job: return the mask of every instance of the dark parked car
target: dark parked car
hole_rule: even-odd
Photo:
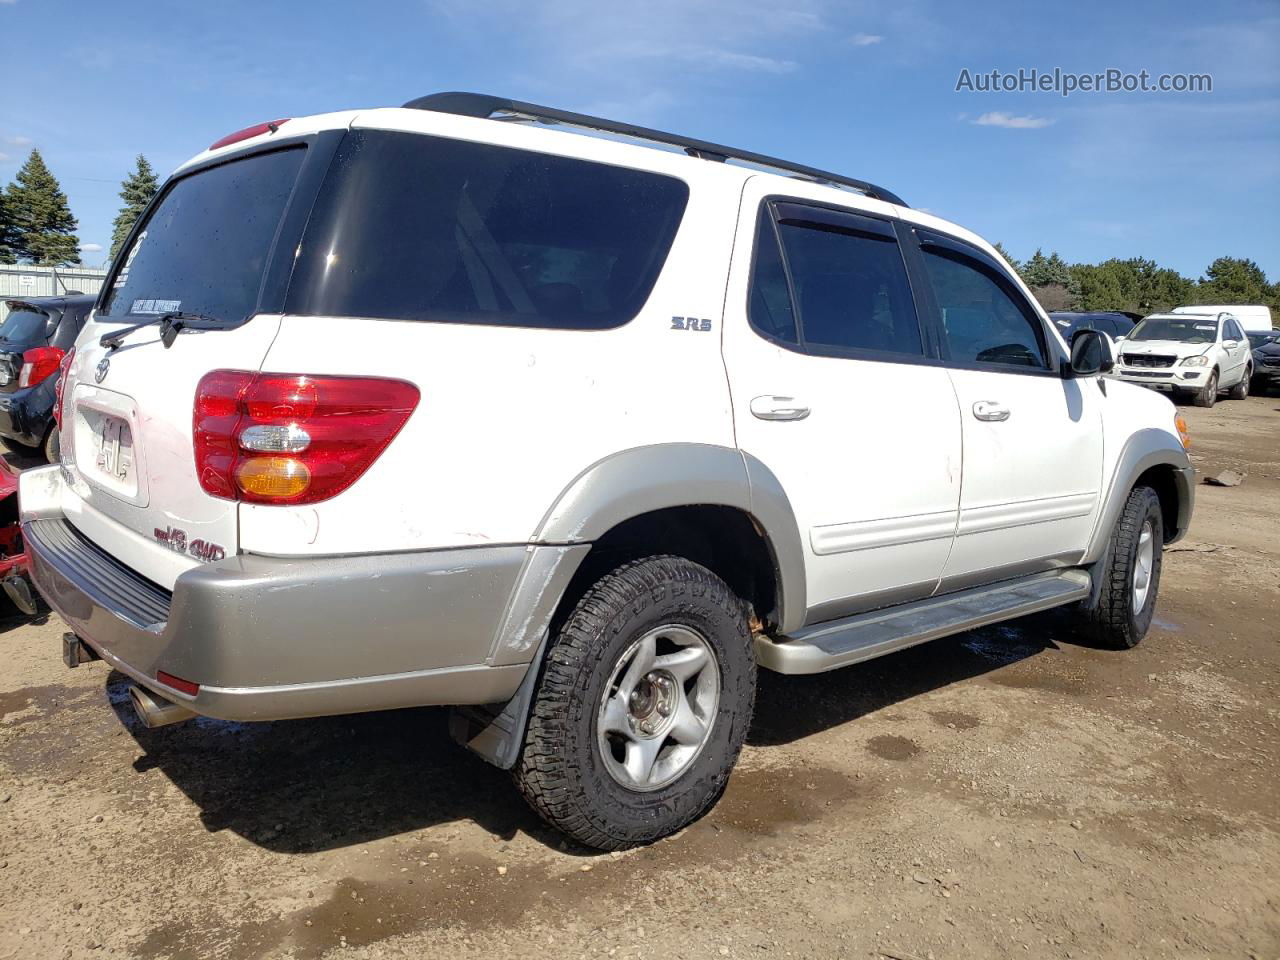
[[[1254,364],[1254,374],[1252,388],[1257,392],[1269,386],[1274,389],[1280,388],[1280,330],[1274,330],[1270,332],[1248,333]]]
[[[13,450],[27,453],[38,452],[51,462],[58,460],[59,438],[53,415],[55,388],[62,360],[73,345],[97,297],[89,295],[69,295],[61,297],[7,300],[9,313],[0,329],[0,440]]]
[[[1078,330],[1093,329],[1106,334],[1113,340],[1122,337],[1126,338],[1141,316],[1118,311],[1096,312],[1069,312],[1061,311],[1049,313],[1050,318],[1068,344]]]

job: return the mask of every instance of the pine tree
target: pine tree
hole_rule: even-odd
[[[37,149],[33,150],[13,181],[6,188],[4,200],[11,238],[7,246],[17,260],[44,265],[80,264],[79,242],[75,232],[78,223],[70,210],[66,196]]]
[[[113,259],[125,241],[134,224],[158,189],[158,180],[152,168],[144,156],[140,154],[137,158],[135,170],[122,182],[120,194],[123,204],[114,222],[113,232],[108,259]]]
[[[16,254],[12,248],[14,239],[12,220],[8,212],[8,207],[3,191],[0,191],[0,264],[16,264]]]

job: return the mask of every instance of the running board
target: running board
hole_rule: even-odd
[[[1091,580],[1088,571],[1074,569],[1056,573],[1042,574],[914,602],[807,627],[777,640],[757,634],[754,647],[759,666],[784,674],[813,674],[864,661],[927,641],[1055,607],[1086,598],[1090,594]]]

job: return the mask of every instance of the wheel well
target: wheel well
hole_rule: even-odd
[[[666,508],[624,520],[594,542],[566,590],[552,623],[553,631],[558,628],[590,586],[606,574],[624,564],[647,556],[675,554],[703,565],[723,579],[735,593],[751,605],[754,628],[777,625],[779,601],[776,565],[769,543],[750,515],[737,508],[709,505]]]
[[[1180,532],[1177,528],[1179,517],[1179,491],[1175,476],[1175,469],[1168,465],[1158,465],[1148,469],[1138,479],[1135,486],[1149,486],[1156,492],[1160,503],[1165,542],[1172,539]]]

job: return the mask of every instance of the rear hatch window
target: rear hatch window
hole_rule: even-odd
[[[306,151],[301,147],[252,156],[215,167],[177,181],[151,214],[105,296],[95,318],[100,321],[181,311],[206,315],[220,320],[240,321],[255,313],[272,244]]]
[[[10,312],[0,327],[0,340],[13,344],[31,345],[43,342],[46,338],[49,315],[43,312],[20,308]]]
[[[679,179],[650,172],[505,147],[412,134],[353,129],[341,145],[315,206],[289,294],[288,313],[575,329],[604,329],[624,324],[639,312],[659,275],[686,206],[689,188]]]

